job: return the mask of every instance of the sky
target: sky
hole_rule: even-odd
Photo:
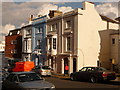
[[[45,15],[49,13],[49,10],[59,10],[63,12],[67,12],[77,8],[82,8],[82,4],[81,2],[85,0],[53,0],[55,1],[51,0],[44,0],[44,2],[42,2],[43,0],[42,1],[38,0],[4,0],[4,2],[0,3],[0,7],[2,7],[2,9],[0,9],[0,10],[2,13],[0,15],[1,19],[0,17],[1,24],[0,22],[0,33],[2,33],[2,37],[3,41],[4,39],[3,37],[8,34],[9,30],[11,30],[22,26],[28,23],[29,16],[32,14],[33,15],[36,17],[38,15]],[[97,1],[93,3],[95,3],[95,7],[98,12],[99,13],[109,17],[113,19],[117,17],[118,17],[118,3],[117,1],[119,1],[119,0],[88,0],[91,1]],[[117,2],[113,2],[115,1],[116,1]]]

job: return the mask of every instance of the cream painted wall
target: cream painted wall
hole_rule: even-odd
[[[98,58],[100,50],[100,39],[98,31],[99,30],[101,29],[102,26],[103,28],[102,21],[99,15],[96,11],[93,5],[92,7],[91,4],[87,2],[86,3],[86,10],[84,10],[78,9],[78,12],[84,14],[82,15],[78,15],[78,54],[79,58],[78,56],[79,63],[78,68],[82,66],[97,66],[97,60],[100,58]],[[90,9],[88,8],[89,6],[89,4],[91,8]]]
[[[115,64],[119,63],[118,62],[118,34],[114,35],[111,35],[111,40],[110,44],[111,48],[110,53],[110,58],[115,60]],[[115,44],[112,44],[112,38],[115,38]]]
[[[99,60],[103,63],[101,64],[107,68],[111,67],[110,66],[110,54],[111,56],[111,58],[115,56],[112,51],[115,51],[111,49],[111,54],[110,53],[110,33],[109,29],[113,29],[117,30],[118,28],[118,24],[113,23],[109,22],[109,24],[107,21],[103,21],[100,16],[97,12],[94,7],[94,4],[88,3],[90,2],[86,2],[83,4],[84,8],[83,10],[79,8],[74,10],[73,13],[77,12],[78,13],[80,14],[72,16],[62,18],[57,20],[57,19],[52,21],[48,23],[47,24],[47,25],[51,24],[55,22],[59,22],[59,27],[57,34],[58,42],[57,40],[58,48],[57,53],[60,54],[60,53],[64,53],[65,47],[64,32],[64,26],[65,20],[72,20],[73,24],[72,25],[73,37],[73,44],[72,53],[73,55],[77,55],[76,60],[77,58],[77,71],[83,67],[84,66],[97,66],[97,61]],[[69,64],[72,65],[72,63]],[[68,54],[70,54],[69,52]],[[67,16],[67,13],[66,14]]]

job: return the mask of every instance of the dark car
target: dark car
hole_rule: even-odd
[[[116,75],[115,72],[111,72],[106,70],[105,68],[101,67],[84,67],[80,70],[78,71],[80,72],[75,72],[70,74],[71,81],[72,80],[88,80],[92,82],[93,83],[100,81],[107,80],[105,81],[114,80],[116,79]]]
[[[11,88],[13,90],[13,89],[16,90],[51,90],[55,89],[55,86],[51,83],[46,81],[40,77],[37,73],[33,72],[14,72],[10,73],[6,79],[7,80],[4,80],[2,84],[3,86],[2,85],[3,90],[9,89],[8,90]]]

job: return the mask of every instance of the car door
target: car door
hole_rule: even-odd
[[[89,80],[93,72],[93,68],[92,67],[88,67],[86,70],[85,75],[85,79],[88,80]]]
[[[6,86],[6,88],[18,88],[19,87],[18,83],[15,83],[19,81],[18,80],[17,75],[13,74],[11,74],[6,80],[5,82]]]
[[[78,77],[81,81],[82,80],[86,79],[86,73],[87,67],[83,67],[80,71],[79,69]]]

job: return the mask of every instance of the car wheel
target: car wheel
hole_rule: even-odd
[[[76,80],[74,76],[72,75],[71,74],[70,78],[73,82],[74,81]]]
[[[91,77],[90,80],[92,83],[97,83],[98,81],[99,80],[95,77]]]

